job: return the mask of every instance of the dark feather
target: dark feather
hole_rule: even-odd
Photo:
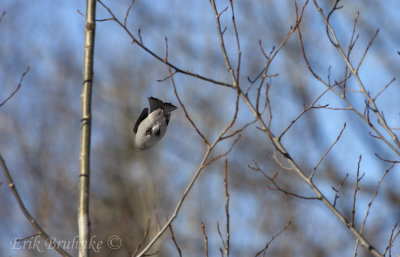
[[[164,103],[164,107],[163,109],[165,113],[169,113],[168,114],[177,109],[178,108],[170,103]]]
[[[156,98],[153,97],[149,97],[148,99],[150,107],[150,113],[159,108],[164,109],[164,103],[160,100]]]
[[[148,108],[144,108],[143,110],[137,119],[135,123],[133,129],[133,131],[136,135],[138,128],[138,127],[143,120],[148,116]]]
[[[154,97],[150,97],[148,98],[150,107],[150,113],[159,108],[162,108],[160,109],[164,110],[164,114],[165,116],[173,111],[177,109],[178,108],[170,103],[165,103],[158,99]]]

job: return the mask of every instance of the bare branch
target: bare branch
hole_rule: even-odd
[[[3,11],[1,15],[0,16],[0,23],[6,14],[6,11]]]
[[[351,222],[352,226],[356,225],[354,223],[356,208],[355,206],[356,204],[357,191],[358,192],[360,188],[359,187],[359,183],[364,176],[365,174],[364,172],[360,177],[360,167],[362,158],[362,154],[361,156],[360,154],[359,159],[357,166],[356,181],[353,197],[352,210],[352,217]]]
[[[346,127],[346,123],[344,123],[344,125],[342,129],[336,139],[330,146],[326,152],[324,153],[318,162],[313,169],[313,170],[309,178],[312,179],[314,175],[316,170],[317,170],[319,166],[328,154],[333,147],[339,140],[343,132]]]
[[[201,222],[201,227],[204,238],[205,244],[205,257],[209,257],[208,252],[208,238],[206,234],[205,226],[203,222]]]
[[[23,79],[24,79],[25,75],[29,72],[30,68],[30,66],[28,66],[24,73],[21,76],[18,84],[16,88],[4,101],[0,103],[0,107],[7,103],[7,101],[9,101],[17,92],[21,87]],[[6,12],[3,12],[3,16],[5,13]],[[1,20],[2,16],[1,18],[0,16],[0,22]]]
[[[382,177],[379,181],[377,185],[374,193],[369,203],[368,204],[367,210],[361,227],[360,230],[360,234],[362,234],[364,230],[365,226],[372,204],[374,201],[378,193],[378,191],[383,180],[389,172],[395,165],[397,163],[392,163],[392,165],[387,169]],[[357,239],[355,248],[354,253],[354,257],[355,255],[356,257],[359,244],[359,240]]]
[[[223,55],[226,67],[232,79],[233,85],[234,89],[235,88],[239,87],[238,80],[233,71],[233,69],[230,63],[230,61],[226,51],[225,44],[223,37],[223,33],[221,29],[220,19],[220,15],[228,9],[226,8],[220,13],[218,13],[215,2],[215,0],[210,0],[210,3],[214,12],[216,22],[217,30],[217,35],[218,33],[220,43],[221,51]]]
[[[241,127],[230,134],[225,136],[221,137],[221,140],[224,140],[234,136],[237,134],[241,133],[249,126],[257,122],[256,118],[255,120],[252,121],[247,123]]]
[[[168,41],[167,37],[164,37],[165,42],[166,46],[166,51],[164,61],[165,62],[169,61],[168,60]]]
[[[17,239],[16,242],[22,242],[30,239],[34,237],[42,235],[39,233],[34,233],[34,234],[27,236],[23,238]]]
[[[130,13],[130,11],[133,6],[135,2],[135,0],[132,0],[127,10],[123,25],[126,26],[127,20]]]
[[[226,225],[226,239],[225,256],[228,257],[229,257],[230,243],[230,223],[229,204],[229,200],[230,198],[228,188],[228,161],[229,160],[225,159],[225,175],[224,179],[225,195],[226,201],[225,205]]]
[[[345,183],[345,182],[347,179],[349,175],[347,172],[344,178],[339,185],[338,189],[337,189],[333,187],[332,188],[335,192],[334,203],[333,201],[333,206],[336,207],[337,199],[341,198],[339,197],[339,193],[341,189]]]
[[[155,217],[157,224],[157,228],[159,232],[161,229],[161,227],[158,213],[157,209],[154,205],[153,209],[154,209]]]
[[[393,248],[393,244],[400,232],[400,229],[397,231],[395,235],[394,236],[394,232],[396,229],[398,224],[396,223],[393,228],[391,232],[391,233],[388,245],[383,254],[384,255],[386,255],[386,252],[389,251],[389,257],[391,257],[392,256],[391,251],[392,246]]]
[[[386,138],[382,137],[381,138],[396,154],[400,156],[400,142],[397,136],[389,127],[385,119],[382,114],[377,110],[379,110],[374,101],[370,96],[365,87],[358,74],[358,69],[371,44],[378,34],[379,30],[378,29],[371,39],[369,45],[365,51],[360,63],[359,63],[357,68],[354,68],[350,61],[347,57],[338,41],[334,30],[329,23],[322,10],[318,5],[316,0],[313,0],[314,5],[317,10],[325,23],[327,30],[329,30],[332,37],[332,44],[338,51],[342,57],[356,81],[366,100],[376,115],[381,125],[388,134],[395,145],[395,146],[390,143]],[[369,125],[373,128],[375,133],[380,134],[378,130],[370,123]],[[359,113],[356,114],[360,115]]]
[[[171,237],[177,250],[180,257],[182,257],[182,252],[177,242],[173,231],[172,226],[173,225],[169,224],[169,228],[171,235]]]
[[[311,109],[316,108],[315,105],[330,89],[331,91],[332,86],[330,86],[321,93],[307,108],[304,108],[302,112],[288,125],[278,137],[278,139],[280,142],[282,138],[291,127],[302,117],[305,113]],[[326,106],[322,108],[326,108],[328,106]]]
[[[143,245],[145,241],[148,237],[150,228],[150,223],[151,219],[149,218],[147,221],[146,227],[144,233],[143,237],[141,241],[137,246],[134,252],[131,256],[132,257],[136,256],[136,255]]]
[[[89,192],[90,172],[90,160],[92,117],[92,107],[91,103],[92,97],[93,73],[94,45],[95,40],[96,0],[88,0],[86,10],[85,34],[84,43],[83,72],[83,78],[81,98],[81,130],[79,168],[79,181],[78,218],[79,251],[79,257],[89,257],[90,251],[90,238],[91,236],[89,208],[90,190]]]
[[[309,1],[310,0],[307,0],[304,4],[302,8],[300,15],[299,13],[299,9],[297,4],[295,1],[296,18],[296,22],[294,26],[291,26],[290,30],[280,44],[276,50],[274,46],[268,56],[264,51],[260,40],[259,43],[261,51],[266,59],[267,60],[265,66],[261,72],[256,77],[253,81],[248,77],[248,79],[251,84],[248,88],[245,95],[247,96],[247,94],[250,89],[255,82],[261,77],[261,82],[260,80],[259,88],[261,88],[261,86],[264,82],[265,78],[273,76],[277,76],[277,74],[272,75],[268,75],[268,71],[271,63],[280,51],[285,45],[286,43],[295,31],[298,30],[303,17],[304,11]]]
[[[256,253],[255,257],[257,257],[262,254],[262,257],[265,257],[266,252],[270,244],[279,236],[291,225],[291,221],[289,221],[282,229],[281,231],[280,231],[276,234],[266,243],[264,248],[260,251]]]
[[[241,54],[242,54],[241,50],[239,37],[237,28],[236,23],[234,9],[233,2],[234,1],[230,0],[230,2],[232,13],[232,23],[234,28],[236,41],[237,45],[238,53],[237,61],[236,76],[237,81],[239,81],[240,77],[241,58]]]
[[[51,247],[55,249],[59,254],[65,257],[71,257],[68,253],[57,244],[54,242],[58,242],[55,240],[49,240],[55,238],[49,236],[32,216],[28,210],[27,209],[21,198],[13,180],[7,166],[5,161],[0,152],[0,164],[8,181],[9,186],[17,202],[19,207],[27,220],[31,223],[32,227],[37,231],[37,234],[41,236],[45,241],[49,243]]]
[[[373,99],[374,102],[380,95],[382,93],[396,80],[396,78],[392,78],[392,80],[383,87],[376,95]]]
[[[233,148],[240,138],[241,136],[239,133],[239,135],[233,142],[228,150],[224,153],[217,156],[210,160],[206,163],[205,162],[204,167],[208,166],[209,165],[219,159],[223,157],[226,157],[233,149]]]
[[[217,230],[220,238],[223,245],[223,247],[225,250],[226,252],[227,247],[225,243],[225,239],[224,241],[222,234],[220,230],[219,222],[217,220]],[[221,254],[223,256],[222,250],[220,248]]]
[[[356,67],[355,71],[357,74],[359,70],[361,65],[362,64],[365,57],[370,47],[377,36],[379,32],[379,29],[377,29],[375,33],[372,37],[363,54],[359,62],[357,67]]]
[[[169,69],[169,76],[174,89],[174,93],[181,107],[184,112],[186,117],[193,127],[197,133],[202,139],[208,148],[210,145],[208,141],[201,131],[198,128],[192,119],[187,111],[185,106],[181,100],[178,94],[175,83],[174,81],[172,72],[170,66]]]
[[[275,186],[273,187],[267,186],[268,190],[279,191],[285,194],[286,195],[294,196],[294,197],[306,200],[320,200],[320,198],[316,197],[310,197],[304,196],[291,192],[288,191],[282,188],[275,180],[278,176],[278,173],[276,173],[271,177],[264,171],[259,167],[258,163],[254,160],[253,161],[253,162],[255,166],[248,165],[249,168],[255,171],[259,172]]]
[[[218,85],[228,87],[233,87],[231,84],[219,81],[217,81],[207,77],[179,68],[171,63],[169,62],[165,62],[164,59],[152,51],[144,45],[141,39],[137,40],[136,38],[131,32],[114,14],[108,6],[104,4],[101,0],[97,0],[108,12],[112,17],[112,21],[113,19],[128,35],[131,39],[132,43],[136,43],[139,47],[159,61],[165,64],[177,72],[209,82]]]
[[[400,163],[400,161],[396,161],[384,159],[384,158],[380,156],[376,153],[375,152],[375,156],[381,160],[385,162],[392,163]]]

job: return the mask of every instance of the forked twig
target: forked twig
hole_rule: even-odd
[[[255,166],[248,165],[249,168],[255,171],[259,172],[275,186],[273,187],[267,186],[268,189],[275,191],[279,191],[286,195],[289,195],[300,199],[309,200],[320,200],[320,198],[316,197],[311,197],[299,195],[299,194],[288,191],[284,189],[276,182],[276,178],[278,177],[278,173],[276,173],[271,177],[263,170],[259,167],[258,163],[254,160],[253,161],[253,162]]]
[[[339,197],[339,193],[341,189],[345,183],[345,182],[347,179],[349,174],[347,172],[344,178],[341,182],[338,187],[338,189],[337,189],[332,186],[332,188],[335,192],[334,203],[333,201],[333,206],[336,207],[337,199],[341,198]]]
[[[396,223],[393,227],[389,240],[388,246],[386,248],[383,254],[385,256],[387,251],[389,251],[389,257],[390,257],[392,256],[391,251],[392,246],[393,248],[393,244],[400,232],[400,228],[399,231],[398,229],[395,235],[394,232],[396,230],[398,223]]]

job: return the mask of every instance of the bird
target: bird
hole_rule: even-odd
[[[148,98],[150,109],[150,113],[148,112],[148,108],[144,108],[141,113],[136,120],[133,128],[134,138],[134,144],[136,149],[141,150],[145,150],[150,148],[161,140],[165,134],[171,117],[171,112],[177,109],[177,107],[170,103],[164,102],[154,97],[150,97]]]

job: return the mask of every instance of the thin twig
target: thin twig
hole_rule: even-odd
[[[257,119],[254,120],[249,122],[245,124],[241,127],[230,134],[229,134],[220,138],[222,139],[220,140],[224,140],[234,136],[238,134],[243,132],[246,128],[253,124],[257,122]]]
[[[223,157],[226,157],[233,149],[235,145],[239,140],[241,137],[240,133],[239,135],[233,142],[228,150],[224,153],[217,156],[210,160],[206,163],[205,162],[204,167],[208,166],[209,165],[214,162]]]
[[[179,103],[181,107],[184,112],[187,119],[191,124],[197,133],[201,138],[207,147],[211,146],[207,139],[204,135],[199,129],[190,116],[185,106],[180,98],[178,93],[176,87],[171,69],[169,66],[169,77],[173,86],[175,96],[176,96]]]
[[[373,99],[375,101],[380,95],[382,93],[396,80],[396,78],[392,78],[392,80],[383,87],[376,95]]]
[[[355,225],[354,222],[355,218],[356,206],[357,192],[358,192],[360,188],[359,187],[359,183],[362,179],[364,177],[365,173],[363,173],[360,177],[360,167],[362,158],[362,154],[361,156],[360,154],[357,166],[356,178],[356,182],[353,196],[352,211],[351,225],[353,226]]]
[[[1,15],[0,16],[0,23],[6,14],[6,11],[3,11]]]
[[[378,194],[378,191],[384,179],[389,172],[395,165],[397,163],[392,163],[392,164],[385,172],[380,180],[379,180],[374,193],[369,203],[368,204],[367,210],[362,224],[360,230],[360,234],[362,234],[364,230],[367,219],[369,215],[370,209],[375,199]],[[356,257],[359,244],[359,240],[357,238],[354,254]]]
[[[308,107],[304,108],[302,112],[293,120],[291,122],[283,131],[278,137],[279,142],[282,138],[291,127],[307,112],[312,109],[315,108],[315,104],[329,91],[331,90],[331,87],[329,87],[326,89],[317,97],[315,99]],[[325,108],[328,106],[324,107]]]
[[[260,251],[256,253],[255,257],[258,257],[261,253],[262,255],[262,257],[265,257],[266,252],[270,244],[279,236],[291,225],[291,221],[289,221],[282,229],[281,231],[280,231],[276,234],[267,242],[266,243],[263,249]]]
[[[223,244],[223,248],[226,249],[227,247],[224,239],[223,238],[222,234],[220,230],[219,222],[217,220],[217,231],[221,240],[222,244]],[[220,248],[221,252],[222,254],[222,251]],[[223,254],[222,255],[223,257]]]
[[[278,173],[275,173],[274,176],[270,177],[266,172],[259,167],[258,163],[254,160],[253,161],[253,162],[255,166],[248,165],[249,168],[255,171],[259,172],[275,186],[275,187],[266,186],[269,190],[278,191],[279,191],[287,195],[293,196],[300,199],[309,200],[320,200],[320,198],[316,197],[310,197],[304,196],[291,192],[288,191],[284,189],[276,182],[276,178],[278,177]]]
[[[299,16],[298,10],[298,6],[296,2],[295,1],[296,17],[296,22],[294,26],[291,26],[290,30],[283,39],[278,47],[278,48],[273,47],[269,55],[266,55],[260,43],[261,49],[265,58],[267,59],[266,64],[262,71],[258,74],[254,80],[250,80],[248,77],[248,79],[251,84],[254,84],[260,77],[265,79],[267,77],[267,72],[271,63],[285,45],[294,32],[299,29],[299,26],[302,20],[303,15],[306,7],[308,4],[309,0],[307,0],[304,4],[301,12]],[[247,95],[249,88],[246,93],[246,95]]]
[[[155,217],[157,224],[157,228],[159,232],[161,228],[160,223],[158,212],[156,206],[154,206],[153,209],[155,213]]]
[[[375,156],[381,160],[385,162],[392,163],[400,163],[400,161],[396,161],[385,159],[377,154],[376,152],[375,155]]]
[[[18,84],[16,88],[4,101],[0,103],[0,107],[2,106],[14,96],[21,87],[22,86],[22,82],[25,76],[29,71],[30,70],[30,66],[28,66],[24,73],[21,76]],[[0,20],[1,22],[1,18],[0,16]],[[5,13],[4,11],[3,16]]]
[[[396,224],[394,225],[392,230],[391,233],[389,240],[388,246],[386,248],[383,254],[384,255],[386,255],[386,252],[389,251],[389,257],[391,257],[392,256],[391,251],[392,246],[393,248],[393,244],[400,232],[400,229],[397,231],[395,235],[394,236],[394,232],[397,227],[398,223],[394,223]]]
[[[373,42],[376,38],[378,36],[379,30],[378,28],[375,33],[372,37],[367,46],[358,64],[355,70],[355,71],[357,74],[359,70],[361,65],[362,64],[364,59],[365,59],[365,57]],[[348,59],[347,56],[346,58]]]
[[[132,0],[127,10],[124,21],[123,25],[126,27],[127,20],[130,13],[130,11],[135,2],[135,0]]]
[[[209,257],[208,252],[208,238],[206,233],[205,226],[203,222],[201,222],[201,227],[204,238],[205,243],[205,247],[204,251],[205,253],[205,257]]]
[[[136,255],[141,248],[145,241],[148,237],[150,228],[150,223],[151,219],[149,218],[147,221],[146,227],[144,233],[143,237],[141,241],[137,246],[134,252],[131,256],[132,257],[136,256]]]
[[[212,7],[214,14],[215,17],[219,40],[221,49],[224,59],[226,67],[232,79],[233,85],[234,89],[235,88],[239,87],[238,83],[239,83],[237,78],[235,75],[228,56],[226,50],[225,43],[223,37],[223,33],[221,29],[220,18],[221,14],[226,11],[226,9],[219,13],[218,12],[216,7],[215,0],[210,0],[210,3]],[[237,41],[238,43],[238,38]],[[240,53],[239,56],[240,58]]]
[[[337,189],[333,187],[332,188],[335,192],[334,203],[333,201],[333,206],[336,207],[337,199],[341,198],[339,197],[339,193],[341,189],[345,183],[345,182],[347,179],[349,175],[347,172],[344,178],[341,182],[338,187],[338,189]]]
[[[336,139],[330,146],[327,150],[322,156],[319,160],[317,164],[315,165],[311,174],[309,178],[312,179],[313,179],[315,173],[319,166],[328,154],[335,144],[339,141],[341,136],[343,132],[346,127],[346,123],[344,123],[344,125],[342,129]]]
[[[16,242],[22,242],[30,239],[34,237],[42,235],[39,233],[34,233],[34,234],[24,237],[25,238],[16,239]]]
[[[173,229],[171,224],[169,224],[169,228],[171,235],[171,237],[177,250],[180,257],[182,257],[182,252],[177,242],[174,234]]]
[[[232,14],[232,22],[235,34],[235,40],[236,38],[238,56],[237,59],[236,77],[237,82],[240,78],[241,57],[241,53],[242,55],[240,44],[239,36],[236,24],[235,16],[234,11],[233,1],[231,0],[230,1],[231,8]]]

